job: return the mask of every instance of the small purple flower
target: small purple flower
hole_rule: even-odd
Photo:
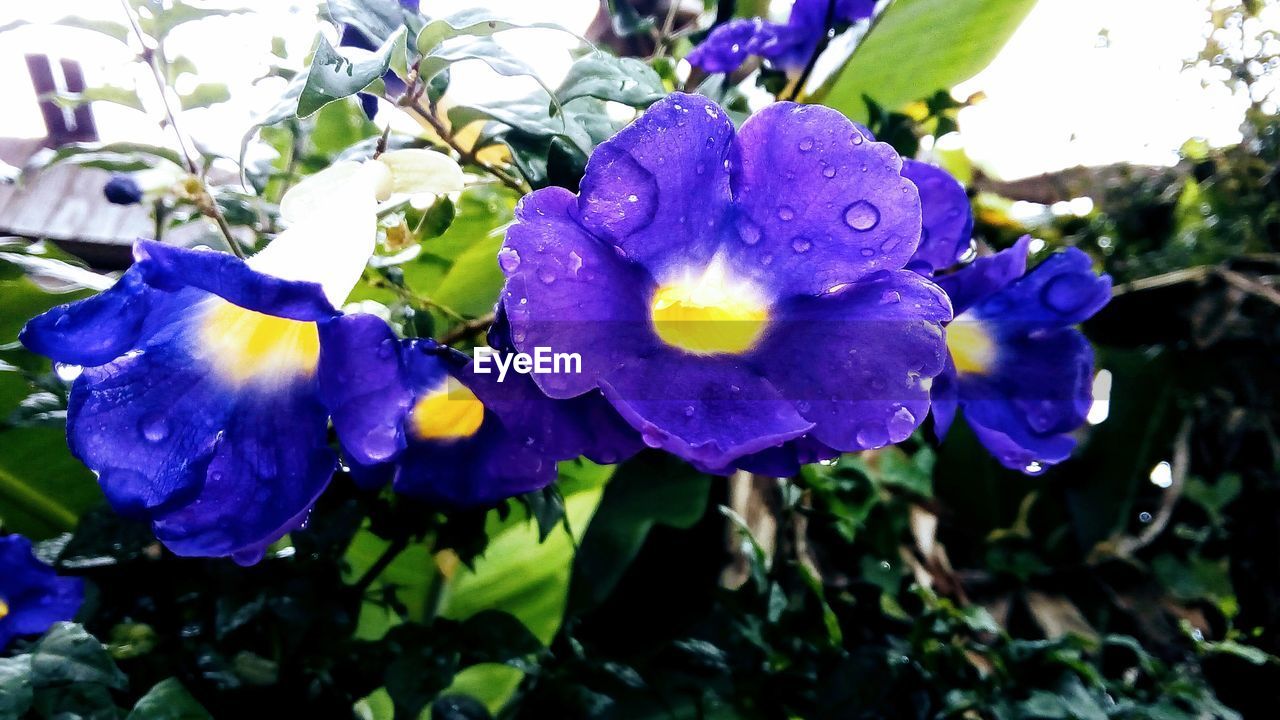
[[[959,407],[980,441],[1004,466],[1033,475],[1068,458],[1076,443],[1070,434],[1083,424],[1092,401],[1093,353],[1083,334],[1073,327],[1101,309],[1110,300],[1111,278],[1094,274],[1088,256],[1074,247],[1050,257],[1028,273],[1025,269],[1030,238],[1025,236],[1012,248],[951,271],[971,249],[972,209],[963,187],[943,169],[907,159],[903,171],[919,188],[924,219],[921,243],[909,267],[927,275],[950,271],[936,279],[951,299],[956,318],[947,327],[948,360],[946,369],[933,383],[931,394],[936,435],[944,438]]]
[[[1094,273],[1089,256],[1074,247],[1049,257],[1029,272],[1025,272],[1029,237],[1024,237],[1012,248],[979,260],[937,280],[952,299],[957,318],[947,327],[948,362],[946,369],[934,382],[932,396],[936,434],[944,437],[959,408],[981,442],[1002,465],[1034,475],[1068,458],[1076,443],[1070,434],[1084,423],[1092,401],[1093,350],[1076,325],[1100,310],[1110,299],[1111,279]]]
[[[114,174],[109,179],[102,190],[106,199],[111,203],[119,205],[130,205],[139,203],[143,197],[144,193],[137,181],[132,176],[121,174]]]
[[[708,72],[721,73],[734,72],[750,55],[769,59],[776,67],[786,71],[799,71],[808,63],[827,29],[828,12],[833,11],[834,24],[850,24],[869,17],[874,13],[876,0],[795,0],[787,24],[779,24],[756,18],[733,20],[716,28],[688,57],[690,63]]]
[[[55,622],[73,620],[83,601],[83,581],[78,578],[58,576],[53,568],[36,558],[30,540],[18,535],[0,536],[0,652],[4,649],[14,637],[42,634]]]
[[[938,286],[903,268],[916,249],[922,220],[916,187],[900,175],[901,160],[890,146],[869,140],[858,127],[830,108],[778,103],[750,118],[738,133],[722,110],[704,97],[674,93],[598,148],[590,159],[578,196],[552,186],[523,198],[498,259],[508,280],[501,297],[516,350],[531,354],[537,347],[582,355],[582,372],[534,374],[531,379],[550,397],[568,399],[599,390],[650,445],[676,454],[709,472],[725,472],[744,463],[779,468],[844,451],[878,448],[908,438],[928,410],[927,380],[941,372],[946,354],[940,326],[951,318],[950,305]]]
[[[390,479],[397,494],[456,507],[481,506],[546,487],[557,478],[556,462],[584,455],[599,463],[621,462],[642,447],[638,435],[624,423],[598,393],[571,400],[552,400],[541,393],[528,376],[512,372],[500,380],[496,372],[478,372],[470,358],[428,339],[400,341],[384,321],[371,315],[350,315],[322,327],[321,391],[333,410],[334,424],[359,483],[374,488]]]
[[[364,50],[373,51],[377,49],[377,44],[354,26],[348,25],[342,25],[339,46],[359,48]],[[394,98],[403,94],[407,88],[406,84],[394,71],[388,70],[383,76],[384,86],[388,95]],[[374,119],[378,111],[378,99],[374,94],[361,92],[357,94],[363,111],[370,120]],[[400,5],[404,10],[416,14],[420,12],[420,0],[400,0]]]

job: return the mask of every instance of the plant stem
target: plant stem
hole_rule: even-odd
[[[796,102],[803,92],[804,88],[813,72],[819,58],[829,45],[834,30],[835,18],[836,0],[828,0],[826,16],[824,22],[824,34],[814,50],[786,100]]]
[[[488,164],[478,159],[474,151],[465,149],[456,141],[451,130],[431,111],[422,107],[418,101],[414,100],[403,105],[428,123],[459,157],[462,162],[479,168],[496,178],[508,187],[523,195],[530,192],[530,188],[522,181],[512,176],[498,167]]]
[[[142,58],[150,70],[159,92],[168,123],[174,134],[189,174],[199,182],[199,189],[202,196],[196,203],[202,214],[214,220],[233,254],[243,259],[245,255],[215,200],[210,193],[199,166],[196,162],[187,138],[182,132],[178,123],[176,113],[170,101],[168,84],[159,64],[159,57],[164,48],[158,42],[156,48],[148,48],[147,37],[143,32],[128,0],[121,0],[121,6],[139,43]]]
[[[407,547],[409,542],[407,537],[396,537],[390,541],[388,546],[369,569],[355,582],[354,587],[358,594],[363,595],[371,585]]]
[[[449,345],[471,336],[479,332],[484,330],[493,323],[495,316],[493,312],[471,320],[451,330],[439,339],[439,342],[444,345]]]

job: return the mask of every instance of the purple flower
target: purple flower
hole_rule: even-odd
[[[140,203],[144,193],[137,181],[129,175],[113,174],[103,188],[103,193],[106,199],[111,203],[119,205],[130,205]]]
[[[552,186],[524,197],[498,257],[507,280],[502,296],[516,350],[531,354],[538,348],[581,355],[581,373],[534,374],[531,379],[549,396],[566,400],[599,390],[651,446],[667,450],[710,472],[725,472],[763,452],[770,467],[791,466],[817,453],[870,449],[906,439],[928,411],[927,379],[941,372],[946,354],[940,326],[951,318],[950,306],[937,285],[903,268],[916,249],[921,220],[917,190],[900,175],[901,161],[890,146],[869,140],[853,123],[829,108],[781,103],[762,110],[737,132],[723,111],[704,97],[673,94],[597,149],[590,160],[578,196]]]
[[[486,505],[547,486],[557,478],[556,462],[584,455],[600,463],[619,462],[641,449],[639,438],[597,393],[570,400],[552,400],[541,393],[528,376],[512,372],[502,378],[495,372],[479,372],[470,358],[428,339],[400,341],[384,321],[371,315],[350,315],[322,327],[321,389],[333,412],[335,429],[362,485],[374,488],[390,479],[397,494],[457,507]]]
[[[873,15],[876,0],[795,0],[787,24],[779,24],[756,18],[733,20],[714,29],[702,43],[688,55],[690,63],[708,72],[723,73],[734,72],[750,55],[769,59],[776,67],[788,71],[799,71],[807,64],[827,30],[828,11],[832,11],[835,25],[853,23]]]
[[[73,620],[83,601],[83,583],[79,578],[59,577],[53,568],[34,557],[30,540],[18,535],[0,536],[0,652],[4,649],[14,637],[42,634],[55,622]]]
[[[457,170],[446,158],[395,157],[396,162],[339,163],[298,183],[281,202],[281,216],[290,226],[248,261],[218,252],[181,249],[143,240],[134,245],[135,263],[112,288],[94,297],[53,309],[29,321],[20,338],[28,347],[61,363],[84,367],[70,389],[67,433],[71,452],[95,472],[109,501],[119,512],[150,521],[158,538],[180,556],[232,556],[242,562],[256,562],[268,545],[299,526],[336,468],[336,456],[327,443],[328,411],[320,402],[316,372],[320,353],[319,324],[333,318],[362,273],[376,239],[376,198],[404,186],[406,170],[427,168],[435,158]]]
[[[936,435],[944,438],[959,407],[980,441],[1004,466],[1034,475],[1070,456],[1076,441],[1069,435],[1084,423],[1092,400],[1093,354],[1083,334],[1073,327],[1101,309],[1110,300],[1111,280],[1094,273],[1088,256],[1074,247],[1052,256],[1028,273],[1025,269],[1030,238],[1025,236],[1013,247],[936,278],[951,299],[956,318],[947,328],[948,360],[946,370],[934,382],[931,392]],[[924,163],[906,160],[903,171],[919,188],[924,220],[921,243],[909,267],[927,275],[951,270],[971,248],[972,210],[963,187],[944,170]]]
[[[1026,273],[1028,237],[1023,238],[1012,248],[979,260],[937,280],[952,299],[957,318],[947,327],[948,363],[945,371],[934,382],[932,394],[936,433],[944,437],[960,407],[979,440],[1003,466],[1033,474],[1068,458],[1076,443],[1070,434],[1084,423],[1092,399],[1093,351],[1082,333],[1073,327],[1101,309],[1110,299],[1111,279],[1094,273],[1087,255],[1075,247],[1051,256]]]

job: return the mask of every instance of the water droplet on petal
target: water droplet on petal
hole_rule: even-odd
[[[570,251],[569,256],[569,269],[575,276],[583,266],[583,261],[580,255],[574,251]]]
[[[643,442],[648,446],[653,448],[657,448],[661,447],[664,437],[657,432],[652,430],[647,430],[642,432],[641,437]]]
[[[556,279],[555,273],[548,269],[545,269],[539,272],[538,276],[541,282],[548,285],[554,283]]]
[[[777,213],[778,218],[783,221],[786,222],[793,220],[795,216],[794,210],[790,206],[784,205],[778,208]]]
[[[879,223],[880,217],[879,210],[869,202],[864,200],[858,200],[847,207],[844,216],[844,220],[849,227],[858,231],[867,231],[872,229]]]
[[[856,433],[855,439],[860,446],[864,449],[871,449],[886,446],[889,442],[889,436],[886,428],[876,423],[866,423]]]
[[[883,304],[897,304],[901,302],[901,296],[899,292],[894,290],[889,290],[882,294],[880,302]]]
[[[873,249],[869,248],[862,248],[859,253],[864,257],[872,257],[875,253]]]
[[[498,260],[500,268],[507,273],[512,273],[516,271],[520,265],[521,259],[518,253],[515,249],[508,247],[503,247],[498,254]]]
[[[684,408],[684,415],[687,417],[692,417],[695,412],[694,406],[690,405]]]
[[[837,169],[833,166],[829,165],[823,168],[822,174],[829,179],[835,177],[837,173]]]
[[[142,418],[139,424],[139,428],[144,438],[149,441],[154,442],[159,442],[168,437],[170,431],[168,419],[163,415],[153,415]]]
[[[1036,461],[1033,461],[1024,467],[1024,472],[1028,474],[1035,475],[1041,474],[1045,471],[1045,467],[1040,463]]]
[[[899,442],[905,439],[911,435],[917,425],[916,419],[914,415],[908,408],[903,407],[898,409],[894,415],[890,418],[888,425],[888,430],[891,442]]]
[[[754,245],[759,242],[762,236],[761,228],[748,218],[743,217],[738,220],[737,227],[741,241],[748,245]]]
[[[793,249],[798,253],[806,253],[812,246],[812,242],[807,238],[803,236],[794,237],[792,244]]]
[[[808,152],[812,150],[814,146],[814,142],[813,138],[805,138],[799,143],[798,147],[801,152]]]

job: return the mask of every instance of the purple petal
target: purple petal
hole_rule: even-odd
[[[762,49],[777,44],[779,25],[757,18],[733,19],[715,28],[686,58],[691,64],[709,73],[730,73],[736,71],[750,56],[762,54]]]
[[[951,274],[939,277],[937,281],[950,297],[955,314],[958,316],[992,295],[1000,291],[1025,274],[1030,236],[1022,236],[1013,247],[989,256],[980,257],[972,263]]]
[[[317,283],[284,280],[256,272],[234,255],[214,251],[185,249],[144,240],[135,244],[134,257],[146,283],[156,289],[172,291],[186,287],[195,287],[217,295],[243,308],[280,317],[298,320],[319,320],[334,316],[336,312]]]
[[[597,388],[598,380],[629,358],[653,348],[656,341],[649,327],[649,300],[653,283],[642,270],[620,259],[612,248],[594,237],[573,219],[577,199],[565,189],[553,187],[534,192],[523,199],[516,210],[516,223],[509,229],[498,261],[507,277],[502,301],[510,322],[513,343],[525,353],[540,347],[547,347],[556,352],[574,352],[582,355],[582,374],[539,374],[534,378],[543,391],[555,398],[570,398]]]
[[[726,161],[735,130],[728,116],[706,97],[674,93],[650,107],[642,116],[596,149],[588,163],[578,203],[580,222],[587,231],[617,247],[627,259],[644,267],[659,281],[687,267],[707,264],[727,229],[730,200]]]
[[[974,220],[968,196],[963,186],[944,170],[926,163],[905,159],[901,173],[916,185],[920,194],[923,222],[920,244],[911,262],[911,268],[927,274],[952,267],[969,250]]]
[[[401,362],[400,341],[388,325],[377,316],[358,314],[339,317],[320,324],[321,352],[318,374],[321,398],[331,413],[335,429],[343,448],[355,463],[367,465],[390,460],[405,448],[403,420],[412,403],[412,394],[406,383]]]
[[[897,271],[859,282],[829,296],[795,298],[778,308],[778,316],[752,358],[762,371],[814,426],[812,435],[817,441],[843,452],[870,449],[907,439],[930,409],[926,381],[942,372],[946,351],[941,325],[951,319],[949,303],[939,287],[910,271]]]
[[[1015,328],[1025,331],[1041,328],[1068,326],[1083,322],[1103,307],[1111,298],[1111,281],[1109,276],[1094,273],[1089,256],[1076,248],[1069,248],[1046,259],[1025,276],[986,298],[974,310],[978,317],[995,319],[1004,332]]]
[[[143,282],[142,273],[132,267],[109,289],[85,300],[56,307],[34,318],[26,324],[19,337],[23,344],[31,350],[60,362],[89,366],[102,365],[131,350],[144,333],[144,326],[151,313],[155,292]]]
[[[803,435],[813,427],[774,386],[751,370],[742,360],[731,356],[695,357],[664,348],[652,355],[632,361],[601,381],[601,390],[628,423],[640,431],[647,445],[674,453],[710,473],[725,473],[738,458],[773,447]]]
[[[779,298],[801,294],[818,294],[882,270],[902,269],[916,249],[922,222],[917,188],[900,174],[901,160],[890,145],[870,141],[840,113],[825,107],[779,103],[762,110],[746,122],[732,148],[732,184],[737,212],[736,235],[725,242],[734,271],[757,279]]]

